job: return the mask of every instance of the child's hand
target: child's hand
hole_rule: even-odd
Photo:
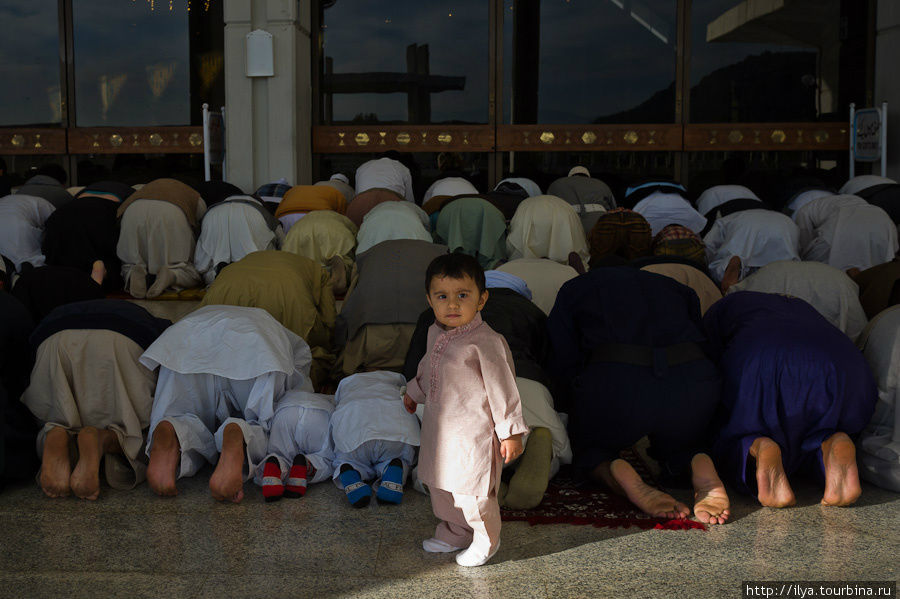
[[[517,434],[501,441],[500,448],[501,455],[504,459],[504,463],[508,464],[519,457],[523,453],[522,434]]]
[[[413,414],[416,412],[417,404],[408,394],[404,394],[403,401],[405,409],[411,414]]]

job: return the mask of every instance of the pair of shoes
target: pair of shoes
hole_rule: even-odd
[[[384,470],[376,495],[379,502],[383,502],[395,504],[400,504],[403,497],[403,469],[402,462],[398,459],[393,459]]]
[[[463,547],[457,547],[436,538],[430,538],[422,541],[422,546],[425,551],[431,553],[447,553],[457,551],[463,549]]]
[[[371,486],[361,480],[361,476],[359,472],[344,464],[340,473],[339,478],[349,501],[352,506],[356,508],[362,508],[368,506],[372,495],[372,490]]]
[[[475,567],[480,566],[486,563],[495,555],[499,548],[500,544],[498,540],[497,546],[487,555],[481,552],[476,550],[471,546],[466,550],[456,556],[456,561],[458,565],[466,567]]]
[[[276,457],[271,457],[265,462],[263,473],[262,492],[266,502],[277,501],[283,497],[292,498],[298,498],[305,495],[307,487],[307,468],[304,457],[302,464],[293,464],[286,480],[282,482],[280,465]]]

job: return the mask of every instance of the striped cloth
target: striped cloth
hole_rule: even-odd
[[[704,243],[698,235],[686,227],[676,224],[672,224],[663,228],[652,240],[652,254],[658,256],[674,256],[683,258],[700,264],[705,268],[707,264],[706,248]]]
[[[275,182],[262,185],[256,191],[255,195],[257,196],[265,202],[279,203],[284,196],[292,187],[286,183]]]
[[[651,227],[644,217],[630,209],[618,208],[604,214],[596,223],[589,234],[590,258],[590,264],[592,268],[600,264],[601,260],[611,255],[619,256],[628,261],[651,254]]]

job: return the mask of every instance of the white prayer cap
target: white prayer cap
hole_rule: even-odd
[[[590,172],[586,167],[578,165],[572,168],[569,172],[567,176],[571,177],[578,174],[581,174],[585,176],[590,177]]]
[[[341,173],[336,173],[331,176],[329,180],[333,180],[340,181],[346,184],[349,184],[349,180],[347,176]]]

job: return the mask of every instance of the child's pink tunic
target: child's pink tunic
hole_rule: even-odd
[[[408,382],[407,393],[416,403],[425,403],[421,435],[418,477],[428,486],[463,495],[488,496],[498,483],[502,465],[498,441],[528,430],[523,418],[520,397],[517,389],[511,353],[503,336],[492,330],[478,314],[471,322],[455,329],[445,330],[436,323],[428,331],[428,352],[419,364],[416,377]]]

